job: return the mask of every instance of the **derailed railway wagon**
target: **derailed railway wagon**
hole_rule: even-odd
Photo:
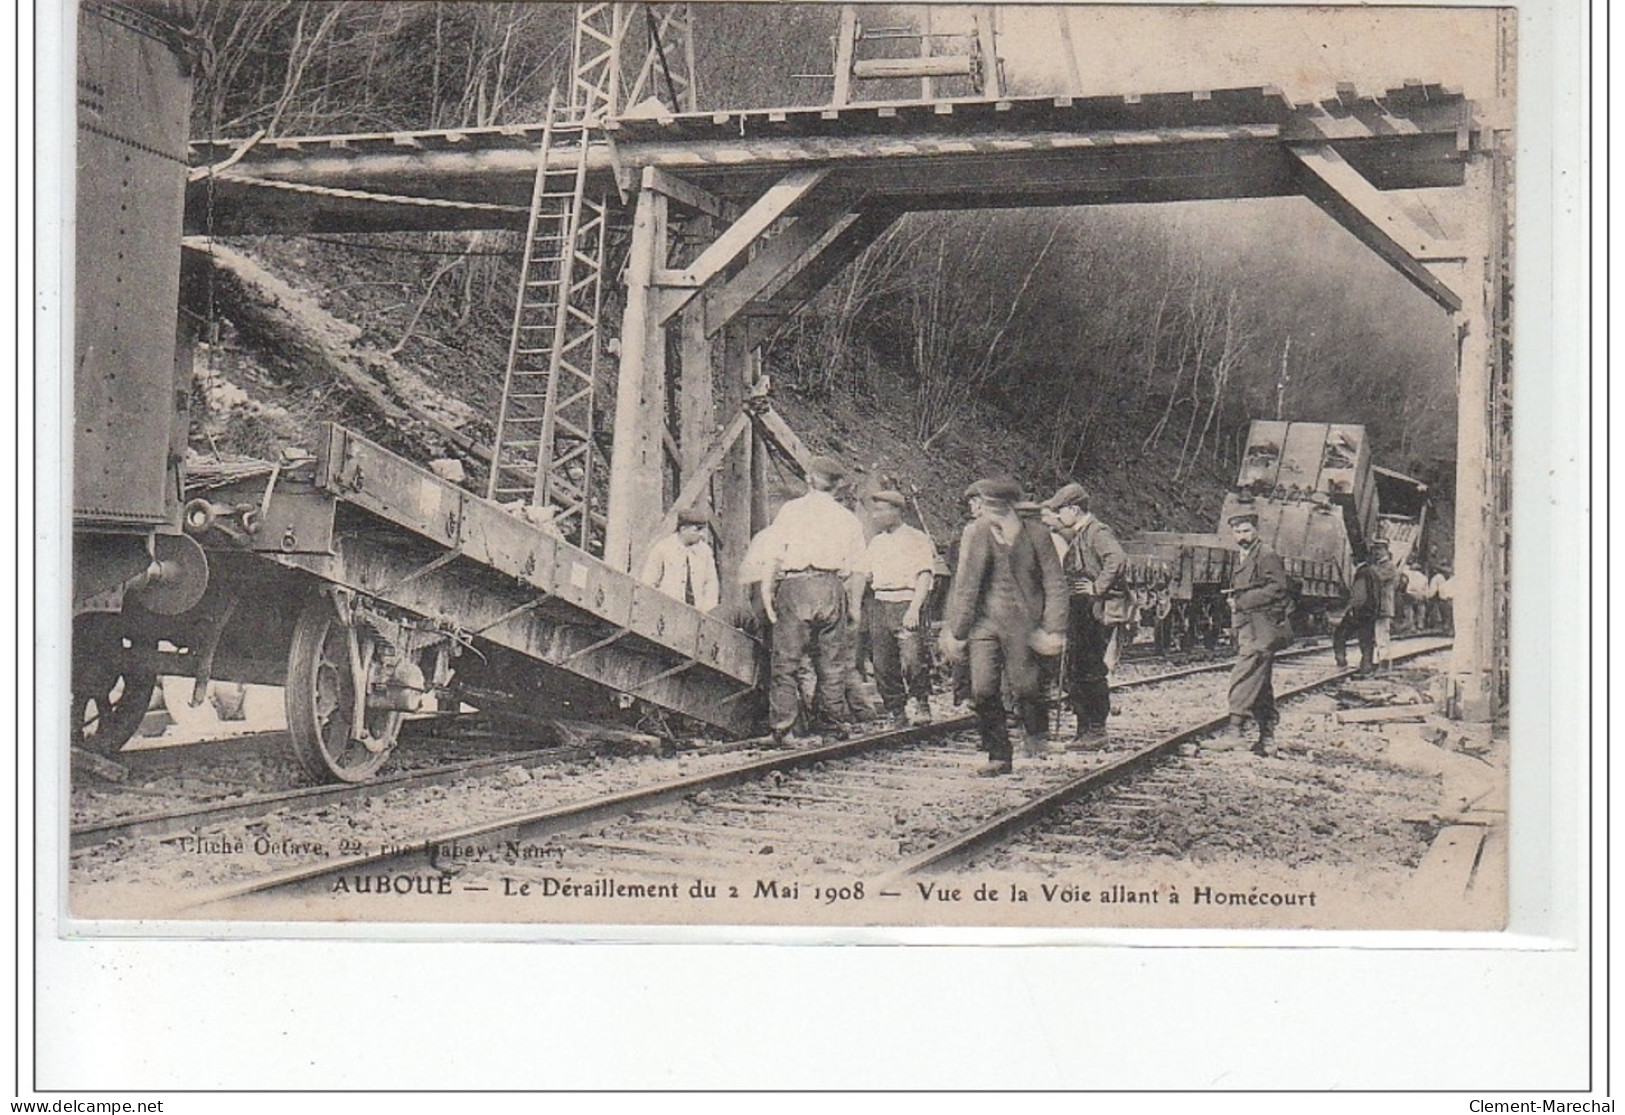
[[[177,311],[192,75],[192,52],[175,26],[142,10],[98,0],[83,0],[78,19],[77,174],[73,390],[72,721],[74,741],[114,751],[137,730],[157,682],[156,664],[125,615],[185,611],[197,602],[207,582],[207,562],[199,545],[181,530],[191,345]]]
[[[474,708],[523,720],[607,710],[637,700],[699,720],[731,735],[747,734],[759,721],[758,646],[735,628],[658,593],[544,529],[335,424],[323,426],[309,451],[287,451],[278,462],[187,462],[190,339],[176,326],[190,90],[188,46],[176,29],[142,10],[91,0],[81,5],[74,451],[75,481],[71,743],[106,755],[120,750],[138,728],[160,674],[192,677],[199,704],[211,679],[283,685],[289,737],[298,762],[316,779],[364,780],[383,767],[409,714]]]
[[[1225,524],[1237,513],[1257,515],[1261,538],[1283,557],[1294,596],[1294,622],[1303,634],[1326,630],[1330,616],[1345,605],[1355,566],[1378,537],[1389,541],[1396,566],[1423,550],[1428,508],[1427,486],[1418,480],[1372,465],[1367,432],[1362,425],[1260,420],[1252,423],[1235,485],[1222,504],[1216,534],[1147,533],[1126,543],[1129,582],[1141,604],[1142,626],[1153,627],[1159,649],[1216,646],[1230,622],[1224,596],[1237,554]]]
[[[404,716],[431,708],[452,713],[466,705],[526,723],[554,716],[609,715],[628,696],[702,721],[731,735],[745,735],[757,722],[757,645],[734,627],[650,588],[541,528],[338,425],[328,424],[315,452],[244,474],[195,481],[185,523],[204,544],[213,572],[209,589],[194,609],[150,628],[184,650],[159,654],[163,673],[194,677],[201,688],[213,676],[284,685],[289,736],[300,763],[314,777],[359,780],[378,771],[394,745]]]

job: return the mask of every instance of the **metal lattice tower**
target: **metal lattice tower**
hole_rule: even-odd
[[[692,12],[688,3],[578,3],[572,60],[572,77],[569,106],[574,119],[592,121],[614,117],[654,96],[670,109],[684,112],[697,110]],[[636,51],[638,61],[635,70],[628,65]]]
[[[601,481],[608,465],[595,439],[600,322],[610,206],[605,195],[588,196],[584,187],[588,150],[601,123],[655,95],[669,107],[691,111],[694,105],[692,18],[687,4],[578,4],[568,104],[562,106],[552,97],[538,155],[521,274],[487,493],[489,498],[552,506],[563,537],[593,551],[602,545],[604,517]],[[628,74],[629,44],[642,48],[642,62]],[[560,152],[575,147],[577,156],[561,168]]]

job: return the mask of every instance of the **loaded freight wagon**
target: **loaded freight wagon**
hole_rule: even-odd
[[[1236,552],[1227,527],[1229,517],[1244,512],[1257,514],[1261,539],[1282,555],[1294,591],[1296,624],[1304,633],[1325,629],[1328,615],[1346,602],[1355,566],[1375,538],[1390,540],[1396,565],[1422,550],[1427,517],[1427,487],[1418,480],[1372,465],[1367,432],[1362,425],[1262,420],[1253,422],[1234,486],[1223,502],[1215,535],[1150,532],[1126,542],[1128,579],[1140,608],[1142,627],[1152,630],[1159,650],[1217,645],[1229,626],[1229,616],[1223,593],[1228,586]]]

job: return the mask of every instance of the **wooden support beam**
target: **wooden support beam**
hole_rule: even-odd
[[[1495,459],[1492,402],[1495,330],[1501,316],[1493,298],[1490,227],[1501,218],[1492,189],[1493,157],[1478,156],[1469,167],[1461,211],[1473,231],[1484,230],[1475,246],[1482,252],[1461,267],[1460,288],[1470,293],[1455,319],[1458,331],[1456,484],[1452,574],[1454,635],[1446,698],[1448,713],[1456,718],[1483,723],[1494,718],[1496,706],[1497,507],[1497,471],[1507,464]]]
[[[656,278],[680,289],[667,303],[666,320],[684,308],[700,289],[722,275],[725,270],[741,259],[757,238],[777,221],[789,214],[829,173],[827,169],[801,168],[790,172],[772,186],[690,264],[674,276]]]
[[[713,528],[724,601],[732,605],[741,603],[737,575],[738,568],[755,529],[760,526],[753,521],[752,507],[754,488],[752,477],[753,433],[737,440],[733,449],[725,455],[716,472],[712,488],[713,510]],[[741,413],[752,384],[753,370],[741,329],[724,330],[715,382],[718,407],[722,413]]]
[[[822,246],[859,218],[859,214],[837,211],[802,215],[790,227],[767,242],[761,251],[733,277],[707,295],[703,302],[708,306],[707,327],[711,334],[719,331],[769,287],[789,276],[815,259],[822,250]]]
[[[659,538],[676,530],[678,513],[696,504],[719,467],[751,424],[748,415],[741,411],[718,436],[687,474],[683,485],[671,507],[667,510],[654,534]]]
[[[919,54],[921,58],[929,58],[933,56],[933,15],[931,6],[925,6],[920,11],[919,18],[922,32],[919,44]],[[921,76],[921,99],[927,101],[935,100],[935,87],[931,76]],[[946,102],[940,103],[946,107]]]
[[[996,10],[995,5],[979,5],[975,11],[975,17],[978,46],[983,68],[983,82],[981,94],[984,99],[997,100],[1003,97],[1001,64],[997,53]]]
[[[1076,47],[1071,30],[1071,6],[1059,5],[1052,9],[1056,14],[1068,76],[1067,92],[1075,94],[1082,91],[1083,85]]]
[[[623,315],[621,349],[608,494],[604,561],[621,572],[630,572],[648,548],[648,528],[658,521],[662,509],[664,404],[664,331],[660,328],[653,303],[652,277],[656,269],[665,266],[667,249],[666,197],[653,189],[647,170],[636,204],[631,245],[626,272],[626,307]]]
[[[950,134],[873,135],[860,131],[823,136],[617,140],[620,164],[635,173],[652,165],[719,190],[799,166],[838,169],[842,190],[872,192],[913,208],[1083,204],[1284,196],[1302,193],[1276,123],[1195,124],[1177,129],[1107,128],[1096,131],[998,125],[983,114],[976,125]],[[415,229],[522,228],[535,168],[535,147],[432,149],[417,152],[393,148],[338,155],[315,149],[295,153],[270,150],[188,190],[188,231],[215,235]],[[1460,186],[1461,166],[1453,132],[1334,140],[1338,152],[1381,190]],[[608,143],[589,149],[589,190],[613,190],[615,162]],[[392,195],[514,207],[497,209],[387,202]],[[304,192],[303,186],[324,186],[334,193]],[[560,152],[566,166],[576,155]]]
[[[710,192],[686,180],[657,167],[652,167],[651,188],[684,206],[697,212],[719,219],[726,216],[726,206],[722,199]]]
[[[1289,144],[1287,148],[1301,169],[1299,178],[1304,194],[1446,310],[1454,312],[1461,308],[1464,297],[1425,264],[1423,256],[1434,261],[1459,260],[1464,252],[1458,244],[1435,244],[1420,227],[1348,164],[1329,144]]]
[[[904,79],[962,76],[968,76],[972,70],[972,60],[967,56],[944,56],[913,58],[879,58],[856,61],[853,65],[853,76],[867,80]]]
[[[843,268],[886,232],[901,214],[900,210],[886,206],[878,206],[862,211],[857,220],[843,226],[838,233],[821,242],[816,253],[799,263],[791,278],[772,293],[767,304],[757,303],[747,315],[751,349],[761,345],[775,335],[789,317],[819,291]]]
[[[756,425],[771,445],[784,455],[803,477],[806,472],[807,466],[813,455],[788,424],[772,407],[768,406],[756,415]]]
[[[1330,143],[1314,144],[1288,144],[1288,149],[1301,164],[1358,209],[1400,247],[1419,263],[1458,262],[1465,257],[1465,249],[1461,244],[1423,228],[1402,205],[1376,188],[1346,161]]]
[[[681,389],[678,404],[678,439],[680,447],[680,483],[686,486],[689,476],[703,458],[706,444],[717,429],[717,412],[715,407],[712,344],[708,335],[707,308],[703,302],[691,306],[679,321],[679,352],[681,372]]]
[[[850,104],[852,70],[857,29],[856,5],[844,4],[841,9],[838,30],[831,105],[842,106]]]

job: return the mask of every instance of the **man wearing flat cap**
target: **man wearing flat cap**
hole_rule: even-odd
[[[832,458],[817,455],[805,463],[808,493],[784,504],[770,527],[772,543],[768,548],[769,574],[764,582],[768,618],[772,625],[772,674],[769,698],[771,726],[776,743],[786,742],[799,710],[798,667],[804,655],[811,656],[817,678],[815,706],[838,737],[849,734],[852,717],[845,691],[848,642],[860,615],[865,538],[857,516],[838,502],[833,494],[846,471]]]
[[[931,720],[929,674],[920,638],[922,613],[934,583],[934,572],[938,559],[934,545],[924,532],[903,522],[902,515],[906,500],[901,492],[885,488],[868,496],[870,521],[876,529],[865,551],[863,571],[868,577],[870,599],[865,600],[864,613],[877,687],[885,712],[898,724],[908,722],[927,723]]]
[[[708,612],[720,604],[720,588],[713,551],[707,538],[710,520],[705,510],[690,508],[679,511],[677,531],[656,542],[648,552],[640,581],[671,597]]]
[[[1229,729],[1224,735],[1201,746],[1211,749],[1230,750],[1246,748],[1244,729],[1249,716],[1259,725],[1259,739],[1252,750],[1266,756],[1274,754],[1274,733],[1278,718],[1272,684],[1274,654],[1292,643],[1290,620],[1291,598],[1285,566],[1279,555],[1259,538],[1257,514],[1243,513],[1229,516],[1228,524],[1241,552],[1228,589],[1237,649],[1229,687]]]
[[[1023,496],[1020,487],[1010,480],[984,480],[971,487],[981,504],[981,515],[965,528],[938,645],[950,662],[969,657],[972,701],[982,742],[990,761],[977,773],[988,776],[1006,775],[1013,770],[1013,755],[1003,701],[1004,682],[1008,679],[1023,725],[1029,754],[1041,754],[1047,738],[1047,716],[1037,656],[1053,657],[1061,652],[1066,621],[1066,590],[1060,563],[1046,528],[1038,521],[1023,521],[1013,509]]]
[[[1402,576],[1393,561],[1391,545],[1387,539],[1377,538],[1371,544],[1373,570],[1378,589],[1375,628],[1375,660],[1377,669],[1392,669],[1391,630]]]
[[[1381,590],[1372,555],[1369,551],[1359,559],[1352,577],[1349,599],[1343,616],[1333,633],[1334,660],[1339,667],[1347,666],[1347,647],[1351,637],[1357,640],[1360,653],[1360,664],[1357,671],[1358,676],[1368,676],[1375,672],[1376,627]]]
[[[1131,600],[1122,580],[1127,555],[1110,527],[1092,513],[1088,491],[1078,483],[1067,483],[1042,505],[1055,516],[1056,533],[1066,544],[1062,565],[1069,591],[1069,613],[1065,670],[1065,679],[1075,717],[1075,742],[1082,744],[1104,738],[1110,713],[1109,671],[1107,658],[1116,626],[1129,620]]]

